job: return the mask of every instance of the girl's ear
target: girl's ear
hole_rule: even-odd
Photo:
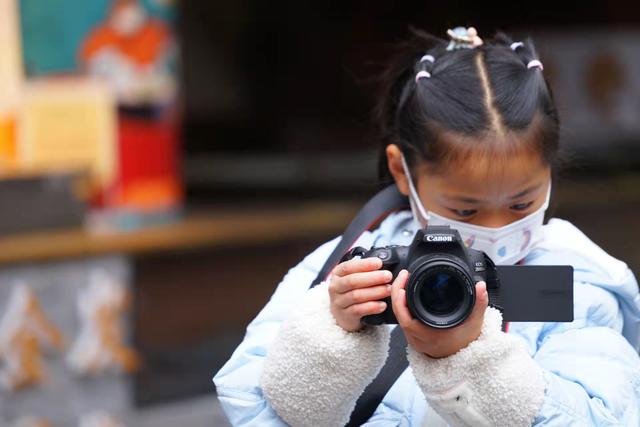
[[[388,168],[394,179],[399,191],[403,194],[407,196],[409,195],[409,191],[408,178],[405,173],[402,163],[402,153],[398,146],[394,144],[389,144],[386,148],[386,152]]]

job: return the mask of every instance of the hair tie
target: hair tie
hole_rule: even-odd
[[[431,76],[431,75],[428,71],[422,70],[418,72],[415,77],[415,81],[416,83],[422,78],[430,78]]]
[[[428,62],[434,63],[435,59],[432,55],[427,54],[427,55],[422,56],[422,57],[419,62],[421,63],[425,61],[430,61]]]
[[[524,43],[522,42],[515,42],[510,45],[511,50],[516,51],[519,47],[523,47],[524,45]]]
[[[541,70],[543,70],[544,69],[542,64],[539,60],[535,59],[533,59],[527,63],[527,68],[529,69],[537,67],[538,68]]]

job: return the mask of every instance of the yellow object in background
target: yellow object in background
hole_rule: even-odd
[[[96,189],[104,189],[111,185],[116,175],[117,159],[117,143],[116,128],[117,124],[115,100],[110,90],[103,83],[83,78],[49,79],[26,83],[18,119],[18,157],[21,168],[30,172],[67,171],[88,171]]]

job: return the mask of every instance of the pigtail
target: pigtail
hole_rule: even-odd
[[[423,58],[431,52],[435,53],[436,48],[446,46],[445,41],[420,30],[410,29],[412,35],[410,39],[396,45],[394,55],[390,58],[382,72],[376,79],[380,89],[380,95],[374,110],[374,119],[380,142],[380,154],[378,160],[378,173],[379,181],[383,187],[394,182],[388,169],[385,149],[388,144],[399,144],[396,123],[398,111],[405,102],[414,88],[416,77],[420,70],[431,74],[433,63]]]
[[[523,41],[514,41],[504,33],[498,32],[494,38],[494,43],[502,45],[512,51],[517,61],[519,72],[513,75],[518,75],[520,100],[519,108],[502,112],[503,115],[510,115],[512,123],[518,128],[525,128],[530,125],[531,119],[529,111],[537,110],[542,112],[541,118],[547,124],[540,127],[542,133],[539,137],[540,149],[547,161],[554,167],[559,160],[558,152],[560,135],[559,118],[549,83],[544,75],[544,67],[535,48],[533,41],[528,37]],[[497,80],[493,86],[497,88],[508,87]],[[509,104],[500,100],[498,104]],[[505,96],[513,96],[511,93]]]

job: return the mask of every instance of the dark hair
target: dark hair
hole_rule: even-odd
[[[448,42],[420,31],[413,30],[413,38],[398,47],[382,77],[383,91],[376,110],[375,118],[381,134],[382,149],[379,161],[379,176],[382,184],[394,182],[387,168],[385,149],[388,144],[395,144],[400,147],[410,167],[424,161],[433,173],[454,161],[463,159],[470,155],[506,156],[522,148],[537,151],[547,165],[554,167],[558,159],[559,137],[559,120],[551,91],[540,67],[526,67],[530,61],[538,58],[531,40],[512,46],[513,40],[503,33],[497,33],[494,38],[473,49],[446,50]],[[416,74],[426,70],[425,76],[416,80]],[[431,55],[433,60],[425,59],[423,55]]]

